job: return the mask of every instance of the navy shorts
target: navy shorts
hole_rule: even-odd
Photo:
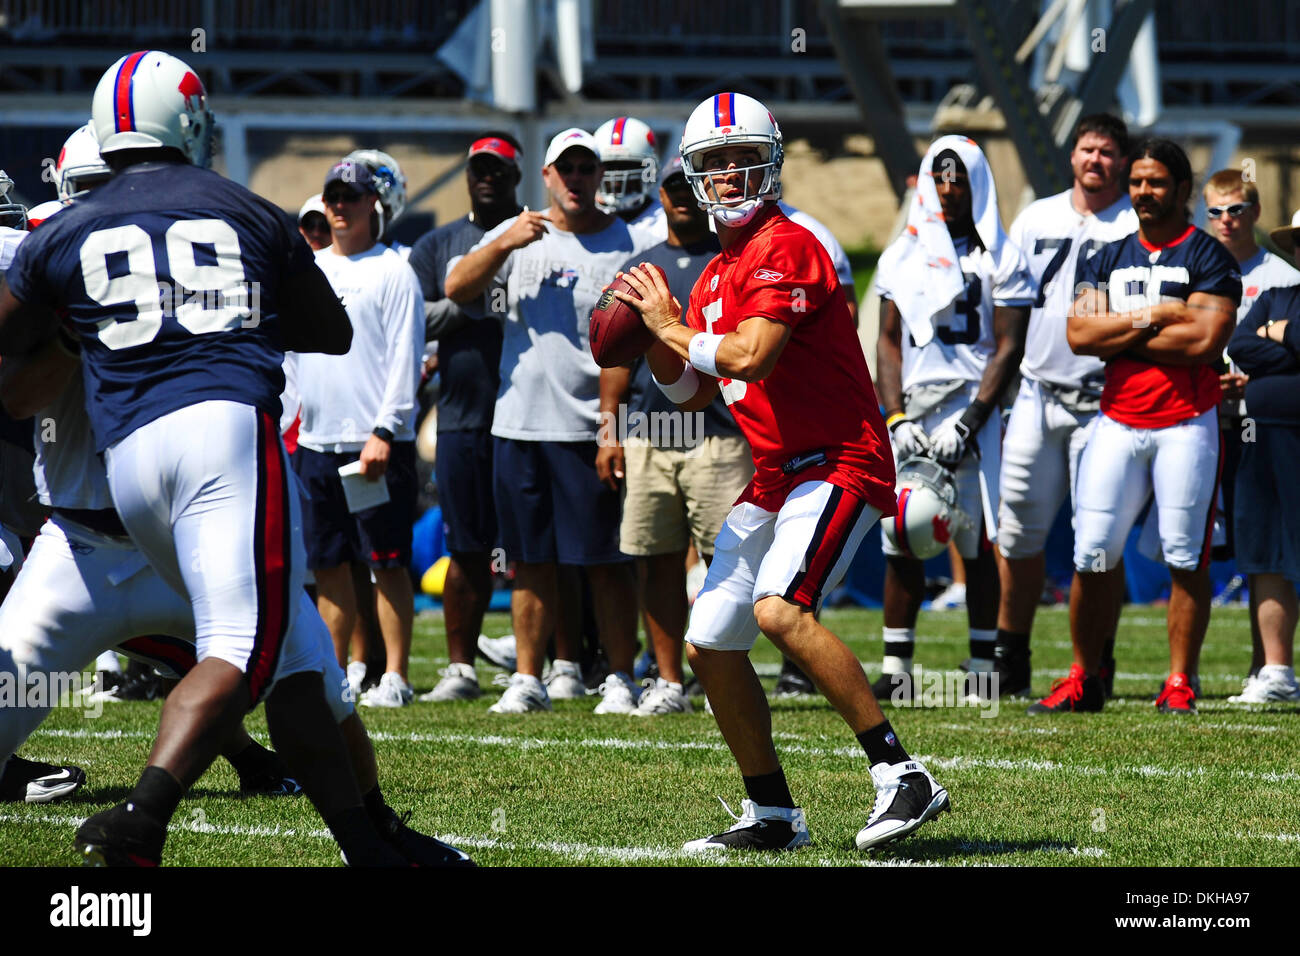
[[[508,560],[519,560],[529,563],[557,563],[580,565],[605,564],[631,560],[618,549],[621,500],[621,491],[608,488],[598,480],[595,468],[596,442],[555,442],[521,441],[494,437],[494,486],[500,539]]]
[[[1235,494],[1235,559],[1238,572],[1245,574],[1279,574],[1293,582],[1300,583],[1300,510],[1293,504],[1296,462],[1300,460],[1300,428],[1260,423],[1256,426],[1255,442],[1242,442],[1242,456],[1237,470]]]
[[[305,488],[308,498],[303,509],[303,521],[307,550],[308,567],[313,570],[333,568],[356,561],[374,568],[407,567],[411,561],[412,533],[418,487],[416,474],[414,442],[394,442],[384,480],[388,483],[390,500],[385,504],[353,514],[348,511],[338,468],[360,459],[360,452],[322,453],[299,446],[293,457],[294,467]]]
[[[493,441],[489,428],[438,432],[435,477],[443,518],[447,551],[454,553],[487,553],[497,545],[497,522],[493,499]]]

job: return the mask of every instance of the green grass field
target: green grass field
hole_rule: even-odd
[[[1023,702],[1005,703],[994,717],[971,707],[910,708],[891,711],[903,742],[951,792],[953,810],[905,841],[869,857],[853,849],[851,840],[871,809],[872,793],[864,755],[839,719],[819,697],[775,702],[774,730],[793,793],[806,810],[814,845],[779,857],[727,857],[726,864],[763,866],[966,865],[1094,866],[1293,865],[1300,836],[1300,716],[1294,706],[1248,710],[1225,702],[1238,688],[1250,652],[1247,619],[1242,608],[1215,609],[1202,667],[1204,695],[1196,718],[1160,715],[1151,703],[1167,665],[1162,608],[1130,607],[1120,627],[1116,696],[1103,714],[1027,717]],[[704,713],[648,720],[592,714],[596,699],[557,702],[555,714],[488,715],[494,669],[479,663],[486,694],[479,703],[417,704],[401,711],[365,710],[389,803],[413,812],[412,825],[455,841],[486,866],[613,865],[719,865],[679,854],[681,842],[723,829],[729,822],[714,795],[738,809],[744,790],[711,716]],[[161,708],[157,702],[111,705],[94,721],[72,708],[59,708],[21,752],[33,758],[76,763],[86,768],[90,782],[74,799],[53,805],[0,805],[0,865],[72,865],[72,836],[77,821],[120,800],[141,771]],[[339,865],[338,853],[306,799],[238,798],[235,772],[220,760],[188,796],[174,819],[164,858],[169,865]],[[964,613],[922,614],[916,662],[926,668],[953,668],[967,654]],[[1034,638],[1035,690],[1041,693],[1069,666],[1068,624],[1063,610],[1042,611]],[[824,617],[875,674],[881,651],[879,611],[835,610]],[[434,685],[446,654],[440,615],[418,620],[411,678],[420,692]],[[762,641],[753,656],[767,686],[773,683],[780,658]],[[510,629],[507,615],[491,615],[484,630],[496,636]],[[267,739],[261,711],[247,721],[253,735]]]

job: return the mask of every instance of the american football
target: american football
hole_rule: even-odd
[[[640,294],[624,279],[619,277],[603,291],[591,315],[589,331],[590,348],[598,366],[609,368],[628,364],[644,353],[654,341],[654,336],[644,324],[637,312],[613,295],[613,291],[620,291],[640,299]]]

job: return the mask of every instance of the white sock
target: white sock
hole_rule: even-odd
[[[915,639],[915,628],[897,628],[883,627],[884,643],[883,674],[912,673],[912,659],[914,655]]]

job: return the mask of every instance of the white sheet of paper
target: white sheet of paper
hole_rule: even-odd
[[[357,461],[343,466],[338,469],[349,511],[355,513],[387,503],[390,498],[386,480],[382,479],[372,481],[365,478],[360,474],[361,462]]]

